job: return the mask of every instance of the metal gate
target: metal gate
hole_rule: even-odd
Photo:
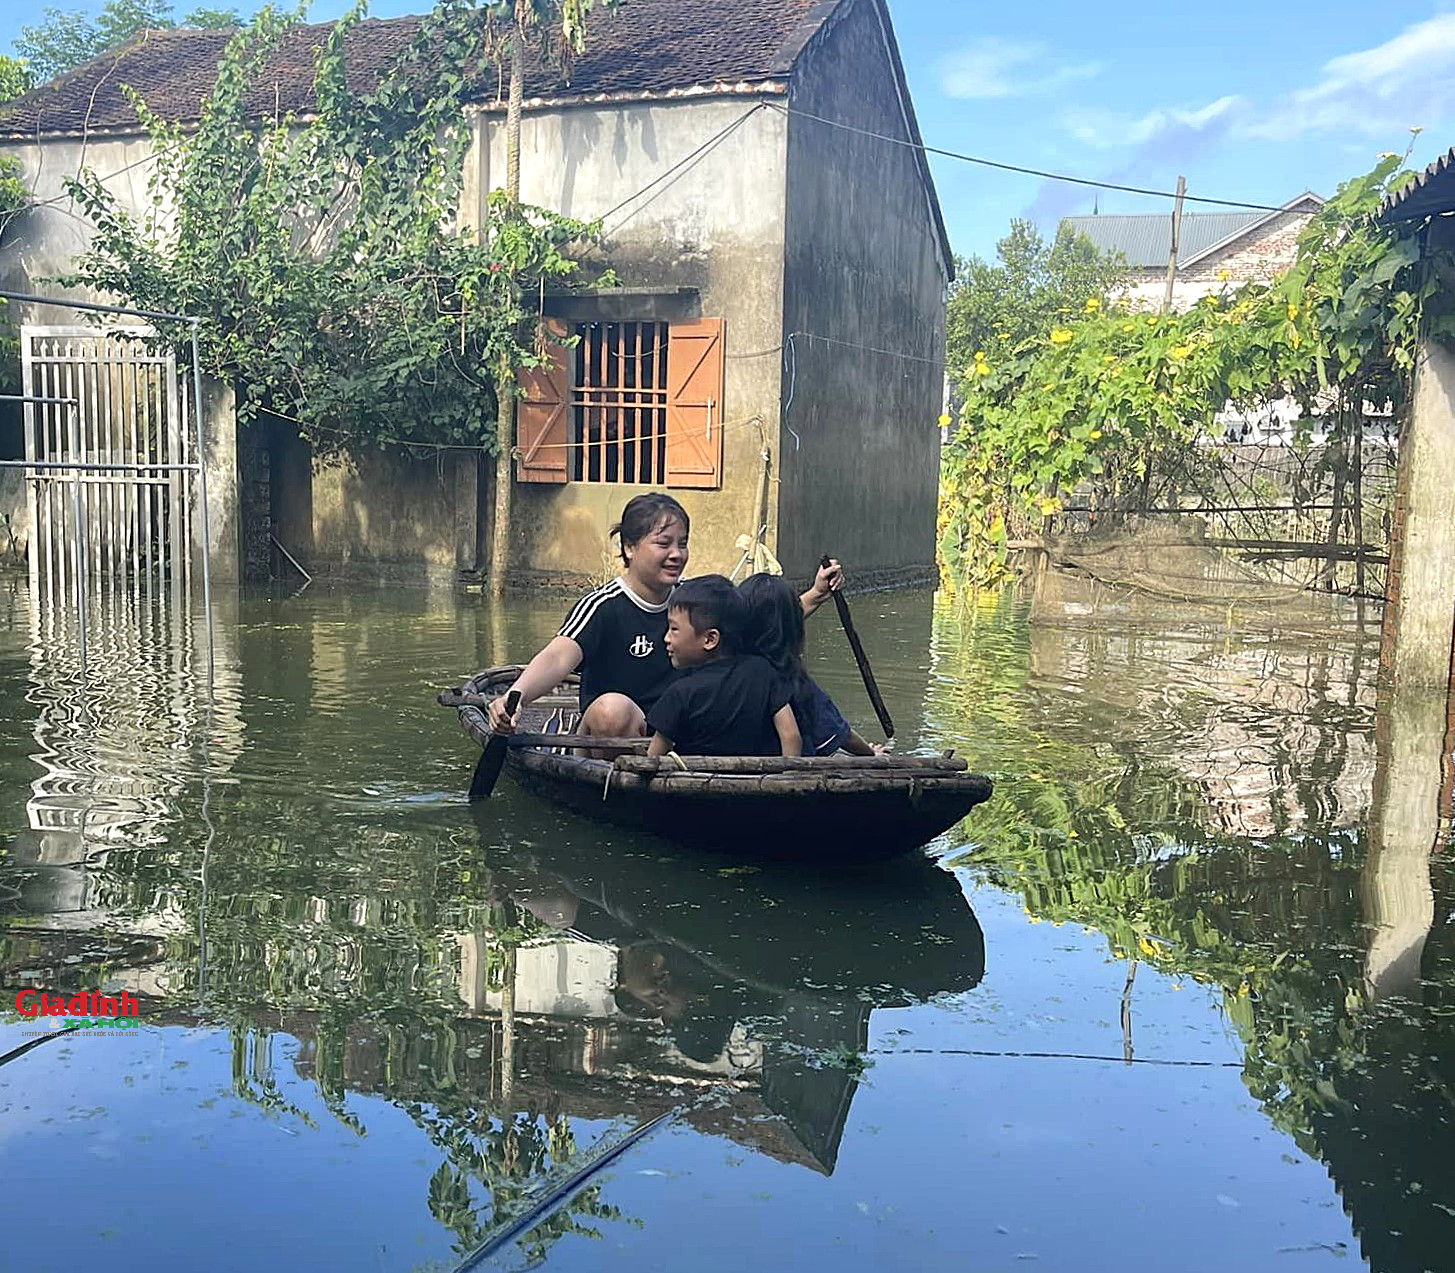
[[[21,330],[26,455],[32,534],[29,558],[32,594],[47,609],[85,595],[87,579],[151,593],[169,583],[174,593],[187,588],[192,568],[191,436],[187,381],[178,377],[175,357],[148,327],[25,326]]]

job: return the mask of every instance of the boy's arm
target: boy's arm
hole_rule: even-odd
[[[673,741],[659,731],[653,735],[646,754],[650,757],[661,757],[676,749]]]
[[[865,756],[871,756],[884,754],[884,746],[871,744],[855,731],[851,729],[842,749],[852,755]]]
[[[784,706],[774,714],[773,721],[780,743],[781,754],[786,757],[798,757],[802,755],[802,739],[791,706]]]

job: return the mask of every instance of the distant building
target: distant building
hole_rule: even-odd
[[[1184,309],[1225,286],[1267,280],[1293,263],[1298,234],[1324,203],[1322,196],[1306,191],[1276,211],[1184,212],[1181,223],[1177,272],[1173,292],[1173,309]],[[1061,224],[1083,235],[1102,250],[1120,252],[1129,264],[1125,282],[1129,303],[1138,308],[1155,308],[1162,304],[1171,245],[1171,213],[1140,215],[1096,215],[1064,218]]]

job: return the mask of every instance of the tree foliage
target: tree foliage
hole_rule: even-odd
[[[978,586],[1004,579],[1009,527],[1056,514],[1078,485],[1092,480],[1109,487],[1141,481],[1163,455],[1189,447],[1212,429],[1215,416],[1229,403],[1252,408],[1292,395],[1302,404],[1306,418],[1329,414],[1336,448],[1360,425],[1364,405],[1403,413],[1422,322],[1436,338],[1455,334],[1451,313],[1437,304],[1436,259],[1421,263],[1417,226],[1379,224],[1374,216],[1384,197],[1408,180],[1399,155],[1387,155],[1368,173],[1345,184],[1300,233],[1294,265],[1271,282],[1225,288],[1182,313],[1148,314],[1115,307],[1090,295],[1078,309],[1046,324],[1032,341],[1007,347],[1001,361],[973,357],[959,380],[965,403],[958,436],[945,452],[940,523],[942,560],[952,576]]]
[[[461,163],[469,138],[461,106],[485,55],[470,9],[447,2],[425,18],[415,39],[374,91],[357,93],[347,85],[343,41],[363,10],[357,9],[336,26],[317,57],[314,118],[248,119],[244,101],[256,71],[293,20],[265,10],[230,42],[195,132],[159,120],[137,102],[157,152],[150,210],[135,217],[90,173],[73,184],[73,192],[97,228],[91,246],[67,279],[124,297],[131,305],[199,316],[204,370],[236,385],[245,417],[261,407],[293,419],[320,450],[393,439],[494,446],[496,409],[492,378],[542,360],[538,299],[546,287],[583,277],[572,248],[590,241],[595,228],[533,208],[513,209],[492,195],[481,226],[460,225]]]
[[[995,263],[977,257],[957,261],[957,275],[947,302],[947,364],[952,376],[961,378],[977,365],[977,355],[992,364],[1003,364],[1006,355],[1023,348],[1069,314],[1081,312],[1088,299],[1104,299],[1113,292],[1126,264],[1120,253],[1101,252],[1088,238],[1063,226],[1049,245],[1029,220],[1013,219],[1009,234],[997,244]]]
[[[144,30],[177,27],[170,0],[108,0],[97,16],[49,7],[43,9],[41,22],[34,26],[22,26],[13,43],[14,49],[38,82],[45,82],[118,46]],[[189,11],[181,20],[181,26],[227,28],[242,24],[237,10],[201,7]]]
[[[30,90],[34,84],[34,78],[27,62],[22,59],[0,54],[0,103],[8,102]]]

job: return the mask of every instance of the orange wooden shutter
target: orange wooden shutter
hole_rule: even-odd
[[[572,370],[575,351],[553,343],[548,346],[548,362],[540,367],[523,369],[519,373],[522,394],[517,405],[517,449],[516,480],[523,483],[565,483],[568,479],[568,436],[571,412]],[[565,326],[556,320],[547,320],[547,335],[551,342],[563,340],[567,334]]]
[[[666,486],[711,489],[721,487],[724,372],[724,319],[702,319],[695,322],[673,323],[669,329],[667,385],[668,389],[665,478]]]

